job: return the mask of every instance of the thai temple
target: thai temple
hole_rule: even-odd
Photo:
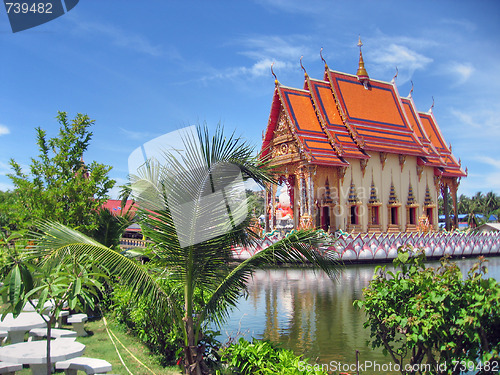
[[[461,179],[467,175],[447,144],[432,112],[418,112],[410,92],[407,98],[399,95],[394,79],[390,82],[371,79],[364,65],[360,39],[359,66],[356,75],[331,70],[324,59],[325,69],[323,79],[310,78],[304,68],[305,78],[303,89],[283,86],[275,77],[275,88],[267,128],[263,134],[262,155],[277,172],[280,185],[268,185],[266,195],[266,230],[300,228],[320,228],[330,232],[338,230],[357,233],[436,231],[438,227],[438,195],[442,195],[446,203],[450,193],[456,213],[458,187]],[[449,208],[446,204],[447,230],[458,224],[450,221]]]

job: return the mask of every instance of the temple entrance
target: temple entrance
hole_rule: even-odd
[[[328,231],[330,227],[330,209],[327,205],[326,207],[322,207],[321,226],[321,227],[324,231]]]

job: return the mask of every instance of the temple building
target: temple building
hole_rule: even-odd
[[[394,80],[385,82],[370,78],[364,66],[360,40],[359,66],[356,75],[332,71],[326,63],[323,79],[313,79],[305,72],[304,89],[287,87],[275,80],[275,89],[268,124],[263,136],[262,155],[278,173],[280,185],[286,186],[290,204],[287,212],[288,227],[322,228],[326,231],[342,230],[349,232],[399,232],[438,229],[438,197],[441,193],[446,203],[451,192],[456,213],[457,191],[461,178],[467,175],[447,144],[432,112],[432,108],[427,112],[418,112],[410,92],[409,97],[400,97]],[[266,205],[266,231],[287,227],[283,223],[280,205],[276,198],[278,185],[270,185],[267,190]],[[453,225],[448,218],[447,230]],[[449,216],[449,210],[445,205],[445,213]]]

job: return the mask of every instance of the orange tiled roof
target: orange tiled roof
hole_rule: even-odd
[[[410,127],[398,95],[393,84],[371,80],[367,90],[356,76],[336,72],[328,70],[326,75],[335,96],[345,117],[345,122],[354,127],[359,135],[364,139],[365,144],[364,149],[374,151],[420,156],[426,156],[427,154],[417,136]]]
[[[408,98],[401,98],[402,103],[408,119],[411,126],[414,131],[417,135],[424,147],[428,154],[424,160],[422,157],[422,164],[435,166],[436,167],[444,167],[446,164],[430,141],[426,132],[420,120],[420,118],[414,104],[413,100],[411,96]]]
[[[450,148],[446,144],[443,136],[433,116],[432,112],[427,113],[419,112],[420,119],[425,131],[428,135],[431,142],[439,154],[441,158],[445,163],[444,168],[439,169],[435,169],[435,173],[447,177],[465,177],[467,174],[462,169],[460,164],[453,155]]]
[[[349,165],[337,155],[328,138],[321,127],[308,91],[279,86],[278,90],[282,105],[294,129],[293,129],[306,151],[315,163],[342,166]]]
[[[351,136],[347,128],[343,122],[338,109],[330,87],[327,82],[316,80],[308,80],[308,84],[313,102],[318,110],[318,114],[325,127],[325,131],[342,146],[342,157],[361,158],[369,158],[359,147]]]
[[[435,167],[435,174],[452,177],[461,177],[466,175],[446,144],[442,135],[431,113],[422,113],[417,111],[412,98],[401,98],[394,84],[372,80],[365,85],[359,81],[357,76],[332,71],[326,68],[324,80],[311,79],[306,75],[304,90],[282,86],[277,80],[268,125],[263,138],[262,155],[267,156],[281,112],[285,113],[295,140],[300,148],[303,158],[311,163],[335,166],[345,166],[349,163],[343,158],[370,158],[366,151],[375,151],[417,156],[418,163]]]

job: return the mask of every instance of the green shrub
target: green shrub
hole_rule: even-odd
[[[144,342],[151,351],[161,357],[162,365],[172,365],[176,363],[183,345],[182,334],[166,312],[155,311],[150,302],[146,299],[142,299],[136,302],[132,298],[132,293],[130,288],[116,283],[113,288],[112,298],[113,302],[113,309],[115,316],[119,322],[127,326],[140,340]]]
[[[292,351],[280,348],[275,344],[266,340],[254,340],[250,342],[241,337],[238,342],[229,346],[221,351],[221,360],[223,369],[217,370],[216,374],[219,375],[233,374],[238,375],[257,375],[274,374],[293,375],[318,374],[316,375],[326,374],[326,372],[311,369],[305,369],[308,360],[295,355]]]

